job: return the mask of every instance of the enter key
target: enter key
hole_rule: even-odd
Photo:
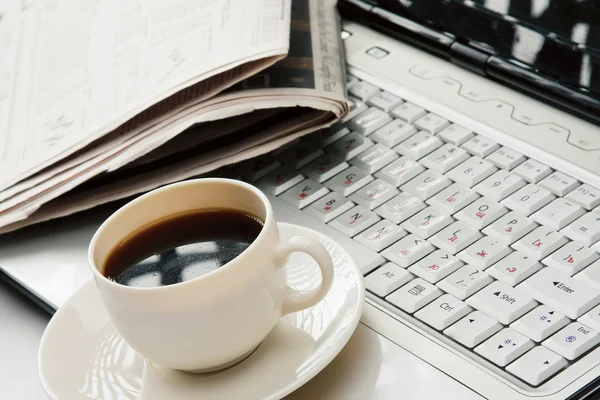
[[[553,268],[546,267],[519,285],[518,288],[528,293],[535,299],[540,302],[548,305],[563,313],[572,319],[576,319],[584,313],[600,303],[600,291],[595,290],[580,280],[576,280],[564,273]]]
[[[467,304],[496,319],[502,323],[508,325],[517,318],[534,308],[537,304],[529,294],[519,289],[516,289],[501,281],[495,281],[475,294],[467,300]]]

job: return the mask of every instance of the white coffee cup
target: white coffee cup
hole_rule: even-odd
[[[141,196],[119,209],[102,224],[93,237],[89,249],[89,261],[98,290],[113,323],[126,342],[143,357],[162,366],[186,371],[205,372],[217,370],[234,364],[252,353],[274,327],[280,317],[315,305],[326,295],[331,286],[334,273],[330,255],[321,243],[310,237],[296,237],[282,243],[272,208],[267,198],[260,190],[243,182],[226,179],[197,179],[169,185]],[[149,224],[170,216],[196,210],[220,208],[238,210],[254,215],[264,222],[264,226],[252,244],[237,257],[225,265],[203,276],[177,284],[158,287],[133,287],[120,284],[105,277],[102,272],[106,259],[114,248],[133,233]],[[285,264],[291,252],[304,252],[314,258],[321,270],[321,284],[313,290],[300,293],[286,284]]]

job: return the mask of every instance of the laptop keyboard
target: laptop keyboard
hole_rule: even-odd
[[[476,133],[365,81],[349,76],[347,89],[354,106],[343,122],[288,145],[272,154],[246,161],[234,168],[244,179],[342,233],[371,251],[363,251],[359,261],[370,297],[393,312],[411,314],[436,332],[450,339],[453,346],[468,350],[475,360],[486,360],[531,386],[538,386],[567,368],[600,344],[600,190]]]

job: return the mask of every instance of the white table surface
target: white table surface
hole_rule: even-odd
[[[0,398],[7,399],[40,400],[47,399],[39,382],[37,371],[37,357],[40,341],[44,330],[50,318],[48,314],[5,282],[0,279],[0,386],[2,390]]]

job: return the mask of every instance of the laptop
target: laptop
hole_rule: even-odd
[[[356,260],[365,276],[367,299],[360,326],[344,352],[300,392],[315,398],[340,399],[440,398],[449,399],[580,399],[597,397],[600,369],[600,156],[599,102],[600,6],[593,1],[460,1],[424,0],[418,1],[339,1],[347,63],[347,88],[354,107],[341,123],[258,158],[215,172],[252,182],[268,194],[278,219],[318,230],[344,245]],[[87,245],[97,226],[122,203],[116,203],[0,237],[0,270],[3,276],[50,312],[61,306],[74,291],[90,278],[86,258]]]

